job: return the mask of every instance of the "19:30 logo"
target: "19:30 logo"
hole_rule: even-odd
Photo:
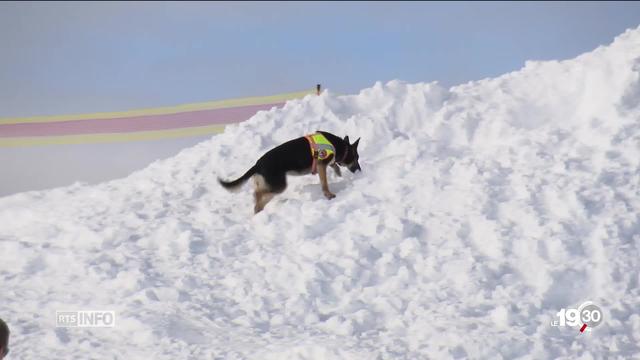
[[[578,307],[578,309],[571,308],[567,309],[563,308],[556,314],[558,320],[552,322],[551,326],[569,326],[573,327],[580,326],[580,332],[589,331],[602,323],[603,319],[603,313],[599,306],[590,301],[586,301]]]

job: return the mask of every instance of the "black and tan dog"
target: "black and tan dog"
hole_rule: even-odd
[[[286,178],[287,174],[296,175],[314,174],[318,172],[323,193],[328,200],[336,197],[329,189],[326,170],[330,165],[338,176],[342,176],[338,165],[347,167],[351,172],[362,171],[358,162],[359,157],[357,149],[360,138],[350,145],[348,135],[342,139],[330,133],[318,130],[316,133],[288,141],[272,149],[263,155],[244,175],[233,181],[218,180],[222,186],[229,190],[237,189],[252,176],[255,182],[255,213],[261,211],[264,207],[275,195],[284,191],[287,185]]]

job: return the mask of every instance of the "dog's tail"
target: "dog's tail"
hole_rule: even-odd
[[[225,181],[219,178],[218,179],[219,183],[226,189],[230,191],[232,191],[236,190],[242,185],[252,176],[256,173],[256,167],[255,165],[249,169],[246,173],[239,178],[235,180],[231,181]]]

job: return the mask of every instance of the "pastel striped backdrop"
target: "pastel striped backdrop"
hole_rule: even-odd
[[[299,98],[316,92],[312,90],[262,97],[255,97],[198,103],[167,107],[119,112],[99,113],[76,115],[46,116],[22,118],[0,118],[0,147],[31,146],[40,145],[98,143],[149,140],[213,134],[221,132],[225,125],[246,120],[261,110],[268,110],[275,106],[282,106],[288,100]]]

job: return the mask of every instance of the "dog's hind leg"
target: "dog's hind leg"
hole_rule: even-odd
[[[255,194],[255,200],[254,213],[257,213],[263,210],[266,205],[276,194],[271,192],[260,192],[256,191]]]
[[[255,176],[255,194],[254,192],[255,200],[254,213],[257,213],[263,210],[266,205],[275,195],[284,191],[286,187],[286,174],[279,174],[276,176],[271,176],[267,178],[260,175]]]
[[[255,203],[254,208],[254,213],[257,213],[261,211],[270,199],[270,198],[266,195],[270,193],[270,189],[265,180],[263,176],[258,174],[254,176],[254,186],[255,184],[254,199]]]

